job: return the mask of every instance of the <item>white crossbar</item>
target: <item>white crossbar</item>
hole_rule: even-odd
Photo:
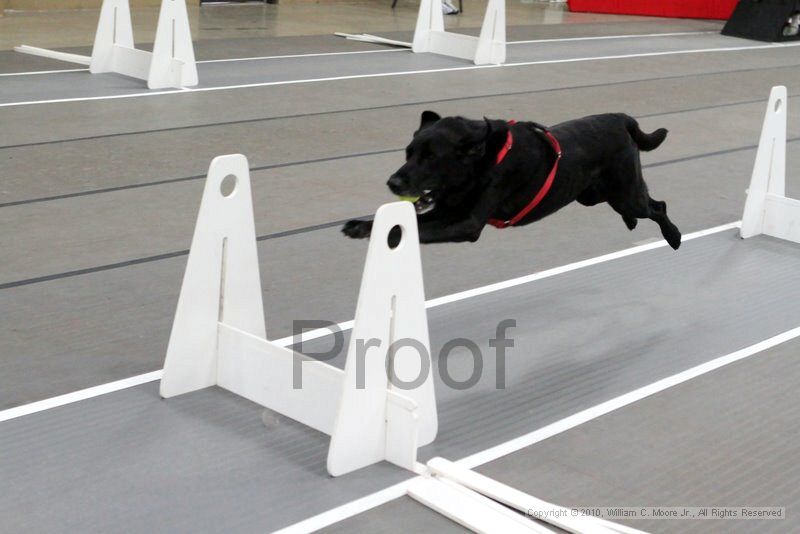
[[[470,60],[474,60],[478,47],[479,37],[442,31],[430,31],[429,38],[429,52]]]
[[[218,156],[211,164],[196,225],[164,365],[160,394],[166,398],[214,385],[219,386],[331,436],[327,467],[334,477],[386,459],[414,471],[418,446],[432,442],[438,430],[415,209],[408,201],[384,205],[376,212],[344,371],[266,340],[248,163],[243,155]],[[393,249],[386,239],[394,227],[400,227],[400,243]]]
[[[448,481],[430,477],[421,477],[410,483],[408,490],[409,496],[451,520],[475,532],[482,533],[527,534],[552,534],[551,530],[504,507],[478,493],[458,484],[454,484]]]
[[[796,199],[776,195],[769,193],[765,197],[764,212],[764,217],[762,231],[766,234],[777,238],[800,243],[800,201]]]
[[[152,61],[152,53],[134,48],[114,44],[111,48],[111,54],[110,61],[111,65],[109,71],[140,79],[147,79]]]
[[[344,383],[345,371],[219,322],[217,381],[219,386],[328,435],[332,434]],[[387,401],[396,411],[395,416],[405,420],[402,426],[413,429],[417,406],[411,399],[390,389],[387,393]]]
[[[460,466],[443,458],[435,458],[426,463],[431,474],[440,478],[452,481],[500,503],[524,513],[538,518],[568,532],[579,534],[591,533],[596,534],[645,534],[641,531],[598,518],[586,516],[573,516],[571,510],[558,506],[537,498],[466,468]]]
[[[800,201],[785,197],[787,108],[788,102],[786,86],[777,86],[772,88],[766,111],[750,184],[747,195],[741,226],[741,238],[748,238],[756,235],[763,234],[790,241],[800,243]]]
[[[344,371],[219,322],[219,355],[217,373],[218,385],[248,399],[329,435],[332,434],[338,403],[330,400],[339,398],[343,385]],[[302,388],[293,388],[295,366],[301,370]]]

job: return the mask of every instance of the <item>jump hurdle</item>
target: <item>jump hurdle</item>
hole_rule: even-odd
[[[89,66],[89,70],[92,74],[114,72],[146,81],[149,89],[176,88],[195,86],[199,82],[185,0],[162,0],[154,43],[152,52],[136,49],[134,45],[129,0],[103,0],[91,57],[61,52],[25,45],[14,47],[15,51]]]
[[[413,41],[409,43],[385,38],[369,34],[351,34],[336,31],[335,35],[358,41],[411,48],[414,53],[434,53],[473,61],[476,65],[493,64],[503,64],[506,60],[506,29],[505,0],[489,0],[482,25],[481,31],[478,37],[445,31],[441,0],[421,0]]]
[[[755,161],[742,219],[740,234],[743,239],[763,234],[790,241],[800,243],[800,201],[785,196],[787,107],[788,103],[786,86],[777,86],[772,88],[766,111]]]
[[[505,0],[489,0],[479,37],[449,32],[445,31],[441,0],[421,0],[412,46],[414,53],[427,52],[471,60],[477,65],[505,63],[506,58],[506,29]]]
[[[327,465],[328,472],[335,477],[384,460],[413,471],[418,447],[431,443],[437,434],[437,415],[431,368],[427,321],[415,211],[409,202],[386,204],[377,211],[363,275],[352,334],[344,371],[268,341],[266,337],[248,163],[243,155],[227,155],[214,159],[209,169],[166,356],[160,391],[165,399],[215,384],[331,436]],[[402,241],[392,250],[386,239],[394,225],[402,229]],[[379,340],[379,346],[360,351],[359,340]],[[422,376],[426,377],[412,387],[397,388],[394,383],[407,384]],[[417,347],[396,343],[400,340],[412,340]],[[299,373],[303,387],[294,387]],[[387,368],[398,381],[389,381]]]

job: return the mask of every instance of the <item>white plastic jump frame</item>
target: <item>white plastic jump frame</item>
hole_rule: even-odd
[[[759,234],[763,234],[790,241],[800,244],[800,201],[785,196],[787,107],[788,103],[786,86],[777,86],[772,88],[764,120],[750,185],[747,195],[741,226],[741,238],[748,238]]]
[[[65,53],[24,45],[15,47],[16,51],[87,65],[91,73],[102,73],[113,72],[147,81],[148,88],[154,89],[191,87],[198,84],[198,76],[185,0],[162,0],[153,48],[152,52],[136,49],[134,45],[129,0],[103,0],[91,57]]]
[[[503,64],[506,60],[506,29],[505,0],[489,0],[479,37],[449,32],[445,31],[441,0],[421,0],[419,13],[412,45],[412,50],[416,53],[427,52],[471,60],[477,65],[492,64]]]
[[[268,341],[266,337],[248,164],[243,155],[218,156],[210,166],[167,351],[160,393],[166,398],[211,386],[215,384],[331,436],[327,463],[328,473],[336,477],[385,459],[413,471],[418,447],[431,443],[437,434],[437,414],[434,394],[422,274],[415,210],[409,202],[387,204],[377,210],[366,260],[346,364],[344,371]],[[387,366],[403,384],[425,375],[413,389],[398,388],[388,379]],[[393,250],[386,242],[390,230],[398,224],[402,230],[402,242]],[[380,345],[363,351],[362,362],[357,361],[359,340],[380,340]],[[220,189],[225,178],[235,181],[235,189],[226,197]],[[425,351],[409,346],[392,347],[395,340],[415,340]],[[297,365],[301,369],[302,388],[294,388],[293,376]],[[364,387],[356,387],[361,374]]]

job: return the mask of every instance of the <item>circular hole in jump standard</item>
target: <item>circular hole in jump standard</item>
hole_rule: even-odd
[[[227,175],[222,181],[220,185],[220,193],[225,197],[229,197],[235,192],[237,184],[237,178],[233,175]]]
[[[391,228],[388,234],[387,239],[387,244],[390,249],[395,249],[399,246],[402,241],[403,235],[403,230],[400,225],[396,225]]]
[[[777,113],[779,112],[782,106],[782,99],[777,99],[774,106],[774,112]]]

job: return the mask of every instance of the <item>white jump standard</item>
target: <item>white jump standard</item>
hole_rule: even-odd
[[[761,135],[741,224],[741,238],[748,238],[759,234],[763,234],[794,242],[800,243],[800,201],[785,196],[787,107],[788,103],[786,86],[777,86],[772,88],[762,128]]]
[[[479,37],[449,32],[445,31],[441,0],[422,0],[420,6],[412,47],[413,52],[430,52],[474,61],[475,65],[502,64],[506,59],[506,31],[505,0],[489,0]]]
[[[161,385],[161,396],[170,397],[216,384],[331,436],[327,465],[330,475],[338,476],[385,459],[409,470],[415,469],[417,447],[433,442],[438,429],[415,210],[407,201],[385,205],[378,210],[367,256],[345,371],[269,342],[266,337],[248,165],[242,154],[217,157],[210,166],[168,347]],[[403,230],[401,243],[391,250],[386,237],[396,224]],[[409,389],[395,387],[388,379],[387,364],[401,384],[425,377]],[[220,189],[225,178],[236,181],[234,190],[226,197]],[[395,340],[413,340],[416,346],[393,346]],[[295,370],[301,373],[302,387],[296,387]],[[369,342],[365,351],[359,341]]]
[[[476,65],[503,64],[506,60],[506,29],[505,0],[489,0],[479,37],[445,31],[441,0],[421,0],[413,39],[411,43],[386,38],[369,34],[351,34],[336,31],[335,35],[358,41],[411,48],[414,53],[433,53],[473,61]]]
[[[24,45],[15,47],[15,51],[87,65],[92,74],[113,72],[147,81],[148,88],[155,89],[190,87],[198,84],[198,76],[185,0],[162,0],[152,52],[136,49],[134,43],[129,0],[103,0],[91,57],[72,54]]]

